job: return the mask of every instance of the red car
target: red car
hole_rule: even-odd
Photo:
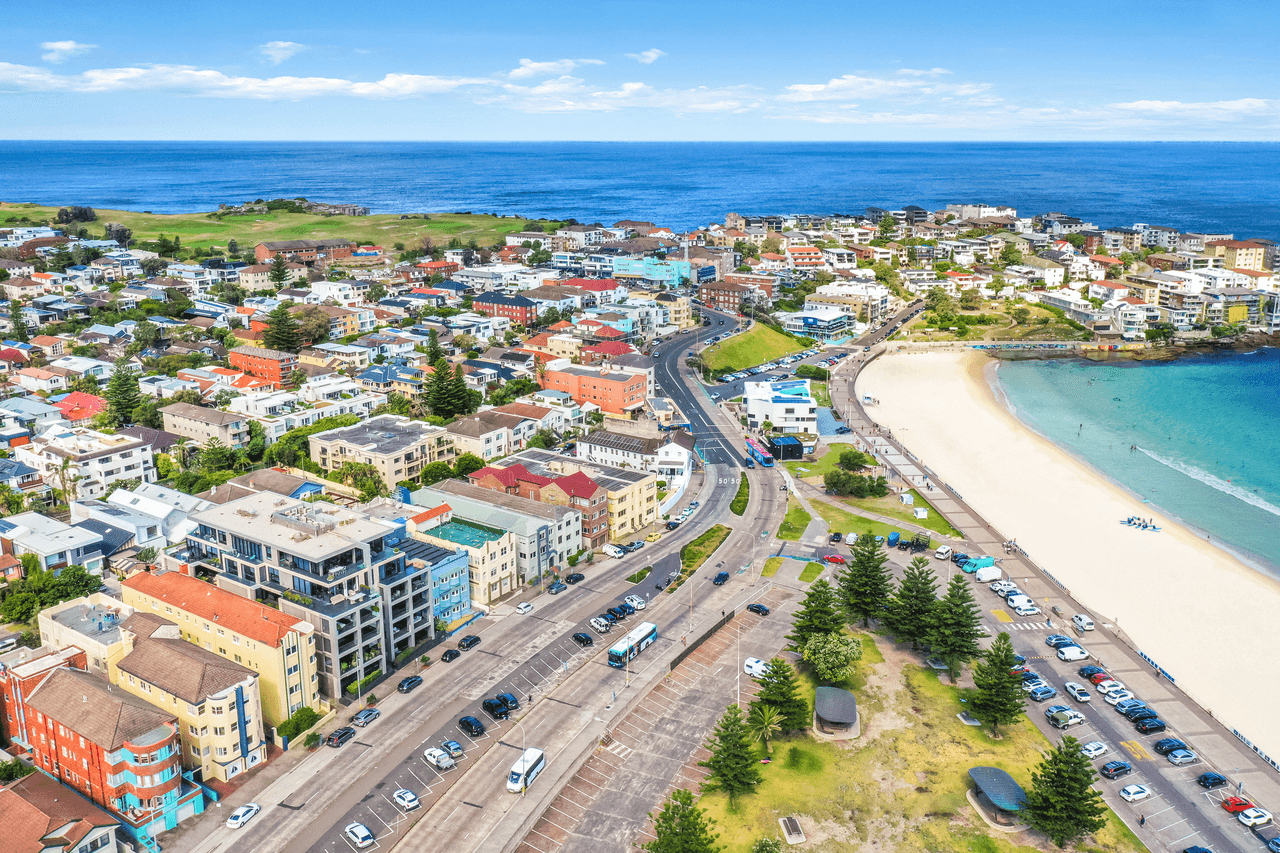
[[[1025,665],[1019,665],[1014,667],[1010,670],[1011,674],[1022,674],[1027,673],[1032,671]]]
[[[1236,796],[1231,796],[1223,800],[1221,805],[1228,813],[1237,814],[1253,807],[1251,802],[1243,798]]]
[[[1098,673],[1089,677],[1090,682],[1095,685],[1107,680],[1111,680],[1111,676],[1103,671],[1102,673]]]
[[[824,555],[823,559],[825,562],[832,563],[845,564],[845,560],[843,556],[835,554]]]

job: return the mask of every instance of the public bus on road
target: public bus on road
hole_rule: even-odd
[[[643,622],[633,629],[608,650],[608,664],[613,667],[620,668],[625,667],[628,662],[657,639],[657,628],[655,623]]]
[[[752,438],[745,439],[745,448],[748,456],[763,467],[773,467],[774,462],[774,458],[766,448]]]

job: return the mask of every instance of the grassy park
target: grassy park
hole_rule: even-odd
[[[803,507],[795,497],[791,496],[788,500],[788,508],[783,521],[777,533],[777,539],[791,541],[799,541],[812,517]]]
[[[835,507],[823,501],[815,501],[813,505],[815,509],[827,524],[831,532],[839,531],[843,534],[846,541],[865,533],[886,537],[894,530],[903,532],[901,528],[863,517]],[[931,539],[930,548],[937,547],[937,542]]]
[[[758,837],[779,835],[778,818],[799,815],[812,849],[825,851],[912,850],[934,853],[1034,853],[1050,847],[1043,837],[1027,833],[1009,835],[991,830],[974,812],[966,797],[969,768],[984,765],[1003,768],[1026,788],[1048,742],[1028,720],[1003,728],[1001,739],[990,738],[985,729],[963,725],[955,716],[965,708],[966,690],[946,684],[908,653],[884,638],[858,633],[865,651],[851,678],[839,685],[857,693],[862,735],[849,742],[825,742],[806,736],[775,740],[771,764],[762,767],[764,780],[754,793],[742,797],[731,807],[725,794],[704,794],[699,803],[713,820],[727,853],[747,853]],[[1077,853],[1130,853],[1145,849],[1113,814],[1108,825],[1094,837],[1074,846]],[[816,682],[801,666],[801,693],[811,700]]]
[[[804,345],[792,336],[782,333],[757,322],[748,332],[733,336],[723,343],[714,345],[703,352],[707,364],[711,369],[735,371],[754,366],[804,349]]]
[[[824,564],[819,562],[809,562],[802,571],[799,576],[800,582],[811,582],[817,579],[826,568]]]
[[[944,517],[915,489],[910,489],[907,493],[914,496],[913,506],[904,505],[896,494],[881,498],[872,497],[864,498],[845,498],[844,502],[852,507],[896,519],[947,536],[959,537],[963,535],[946,521]],[[923,519],[916,519],[912,507],[923,507],[929,509],[929,515]]]
[[[132,230],[134,241],[154,240],[162,235],[179,237],[184,247],[224,247],[234,238],[242,251],[264,241],[306,239],[344,238],[363,243],[381,245],[389,250],[398,242],[412,248],[425,236],[439,243],[456,238],[466,242],[473,240],[480,246],[491,245],[511,233],[522,230],[529,219],[469,213],[449,213],[415,214],[409,219],[393,213],[356,217],[295,213],[277,210],[253,215],[217,217],[208,212],[164,215],[133,211],[96,209],[97,221],[84,224],[88,231],[101,237],[107,222],[119,223]],[[23,219],[42,222],[55,218],[59,207],[0,202],[0,228]],[[559,223],[542,221],[543,229],[552,233]]]
[[[803,460],[782,462],[793,476],[800,478],[821,477],[837,468],[840,454],[845,451],[855,449],[851,444],[835,443],[828,446],[827,450],[816,462],[812,462]]]

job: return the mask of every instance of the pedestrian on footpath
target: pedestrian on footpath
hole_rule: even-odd
[[[1141,827],[1145,827],[1145,815],[1141,816],[1140,817],[1140,825]]]

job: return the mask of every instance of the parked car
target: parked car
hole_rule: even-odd
[[[1184,742],[1176,738],[1164,738],[1155,742],[1152,747],[1153,751],[1161,755],[1167,755],[1175,750],[1188,748]]]
[[[1245,826],[1250,827],[1258,826],[1272,822],[1272,814],[1266,810],[1257,807],[1253,807],[1240,812],[1237,816],[1237,820]]]
[[[594,617],[589,620],[589,626],[598,633],[604,634],[610,632],[612,625],[607,621],[599,617]]]
[[[1113,679],[1110,679],[1099,682],[1095,682],[1095,688],[1097,692],[1104,695],[1116,691],[1121,691],[1126,689],[1123,683]]]
[[[576,573],[571,573],[564,578],[564,583],[571,585],[574,585],[586,579],[584,574],[574,572]]]
[[[1144,706],[1126,711],[1123,715],[1131,722],[1136,723],[1140,721],[1153,719],[1159,716],[1152,708]]]
[[[1119,793],[1122,799],[1131,803],[1140,801],[1146,799],[1151,796],[1151,789],[1145,785],[1130,785],[1121,789]]]
[[[770,614],[770,609],[764,605],[759,603],[753,603],[746,606],[746,610],[761,616],[766,616]]]
[[[1146,703],[1135,698],[1130,698],[1117,703],[1116,708],[1117,712],[1123,714],[1133,709],[1138,708],[1146,707]]]
[[[1089,682],[1095,686],[1101,683],[1114,680],[1107,672],[1099,672],[1088,677]]]
[[[1213,790],[1228,785],[1228,780],[1223,776],[1215,772],[1206,772],[1198,777],[1196,781],[1200,786],[1209,790]]]
[[[400,681],[397,687],[398,692],[407,694],[422,684],[423,680],[420,676],[415,675],[404,678]]]
[[[754,678],[759,678],[763,676],[767,665],[766,661],[756,658],[747,658],[744,662],[744,673]]]
[[[829,540],[832,543],[840,543],[842,540],[842,532],[835,532],[830,535]]]
[[[728,571],[720,571],[715,577],[712,584],[719,586],[727,582],[730,576]]]
[[[1223,809],[1232,814],[1237,814],[1253,807],[1253,802],[1238,796],[1229,796],[1224,799],[1221,804]]]
[[[554,582],[548,586],[547,590],[548,594],[555,595],[562,592],[568,588],[566,584],[561,582]],[[532,609],[531,604],[529,609]]]
[[[1079,631],[1091,631],[1095,629],[1094,621],[1085,614],[1077,614],[1072,617],[1072,622]]]
[[[365,727],[380,718],[381,712],[375,708],[364,708],[353,716],[351,721],[355,726]]]
[[[837,554],[827,554],[822,557],[823,561],[829,563],[841,564],[842,566],[846,562],[844,556]]]
[[[499,720],[508,719],[509,713],[505,703],[495,699],[487,699],[482,702],[481,709],[494,720]],[[463,720],[475,718],[465,718],[464,716]]]
[[[458,649],[464,651],[469,650],[479,644],[482,639],[476,635],[466,635],[458,642]]]
[[[1058,648],[1056,654],[1061,661],[1072,662],[1088,659],[1090,655],[1086,650],[1079,646],[1074,644]]]
[[[609,609],[595,617],[611,625],[616,624],[619,620],[618,616],[611,612],[612,608]]]
[[[1122,761],[1113,761],[1106,764],[1100,769],[1100,773],[1103,777],[1113,780],[1127,775],[1133,771],[1133,767],[1128,762]]]
[[[406,789],[397,789],[393,795],[393,800],[403,811],[410,811],[420,807],[420,802],[414,793]]]
[[[1077,702],[1086,703],[1091,702],[1091,694],[1081,685],[1075,682],[1066,682],[1064,685],[1064,691]]]
[[[450,649],[445,651],[441,655],[441,661],[447,663],[457,659],[457,658],[461,657],[461,653],[455,649]]]
[[[355,737],[356,733],[355,729],[349,726],[344,726],[333,731],[325,740],[326,745],[332,747],[339,747]]]
[[[594,642],[590,635],[584,632],[577,632],[572,635],[572,639],[582,647],[592,646]]]
[[[517,710],[521,707],[517,697],[510,692],[498,693],[494,698],[498,701],[502,702],[509,712]]]
[[[1042,611],[1035,604],[1022,604],[1013,608],[1016,614],[1023,617],[1039,615]]]
[[[1108,752],[1109,748],[1104,742],[1098,741],[1093,741],[1083,745],[1081,748],[1082,753],[1089,759],[1095,759]]]
[[[371,831],[363,824],[358,822],[354,822],[347,825],[344,830],[344,834],[350,843],[358,849],[363,849],[373,845],[375,841],[375,837]]]
[[[1105,701],[1109,704],[1118,706],[1122,702],[1127,702],[1135,699],[1134,695],[1126,689],[1116,689],[1102,695]]]
[[[1045,638],[1045,644],[1052,648],[1058,648],[1069,645],[1073,645],[1076,643],[1071,638],[1061,634],[1052,634]]]
[[[534,608],[532,604],[528,602],[523,602],[516,606],[516,613],[524,615],[532,612]]]
[[[234,829],[239,829],[248,823],[261,809],[260,805],[250,802],[236,809],[228,818],[226,822],[227,828]]]
[[[467,716],[459,717],[458,725],[465,733],[472,737],[478,737],[484,735],[486,730],[483,724],[480,720],[473,716]]]
[[[614,606],[614,607],[607,608],[606,613],[614,618],[615,622],[626,620],[628,614],[622,608]]]
[[[1041,702],[1058,696],[1057,690],[1049,685],[1043,685],[1030,691],[1028,695],[1034,701]]]
[[[1170,763],[1176,766],[1184,766],[1195,762],[1199,759],[1195,752],[1187,749],[1178,749],[1168,754],[1167,759]]]
[[[1167,731],[1167,724],[1158,718],[1153,718],[1143,719],[1136,722],[1134,728],[1138,733],[1146,735],[1160,733]]]
[[[455,759],[464,758],[464,751],[462,747],[457,741],[450,739],[446,739],[440,743],[440,748],[451,757]]]
[[[1044,712],[1046,718],[1050,718],[1054,714],[1071,710],[1068,706],[1060,704],[1055,704],[1046,709]]]
[[[1078,675],[1083,678],[1089,678],[1097,674],[1105,674],[1105,670],[1101,667],[1094,665],[1086,665],[1078,670]]]

